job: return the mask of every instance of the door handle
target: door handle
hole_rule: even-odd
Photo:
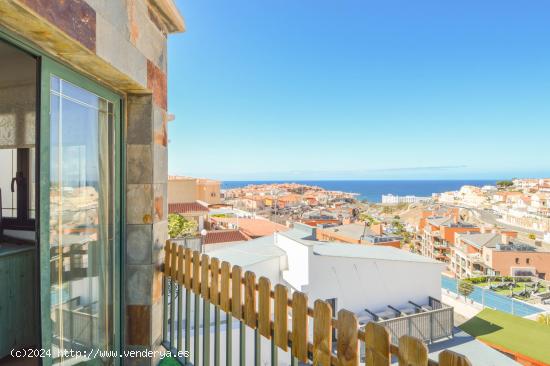
[[[18,185],[22,184],[24,179],[23,175],[24,174],[20,171],[16,173],[16,177],[12,178],[11,183],[11,192],[14,193],[15,191],[15,182]]]

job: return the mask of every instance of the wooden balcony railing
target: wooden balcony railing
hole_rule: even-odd
[[[254,273],[230,264],[167,241],[165,249],[164,280],[164,313],[163,344],[174,353],[188,351],[179,361],[185,365],[227,365],[238,364],[242,366],[250,364],[293,365],[302,364],[356,366],[360,364],[371,366],[389,366],[393,358],[397,360],[400,366],[467,366],[472,364],[463,356],[448,350],[440,353],[438,361],[428,360],[428,347],[420,340],[410,336],[402,336],[396,344],[391,344],[389,331],[380,324],[370,323],[361,331],[355,313],[341,309],[333,319],[331,306],[325,301],[315,300],[313,308],[308,307],[308,298],[306,294],[296,291],[291,294],[286,286],[278,284],[272,288],[270,281],[264,277],[257,279]],[[270,344],[268,362],[261,357],[266,342]],[[253,332],[253,347],[247,347],[247,336]],[[234,323],[238,323],[237,336],[232,335]]]

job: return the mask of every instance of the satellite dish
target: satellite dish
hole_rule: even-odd
[[[202,236],[206,236],[207,235],[207,231],[208,230],[204,229],[203,230],[202,229],[200,233],[201,235]]]

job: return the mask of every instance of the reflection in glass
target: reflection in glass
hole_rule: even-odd
[[[31,148],[0,148],[0,190],[1,202],[0,207],[2,208],[1,217],[6,218],[10,218],[23,220],[35,218],[35,192],[36,188],[35,175],[35,147]],[[18,201],[20,194],[28,196],[20,207]],[[23,180],[13,180],[20,175]],[[24,211],[21,214],[20,209]]]
[[[2,208],[1,217],[11,217],[15,218],[17,215],[17,197],[15,193],[11,191],[11,187],[12,177],[16,177],[17,165],[17,149],[0,149],[0,167],[2,174],[0,177],[0,190],[1,202],[0,207]]]
[[[51,120],[50,197],[51,310],[54,363],[70,364],[86,361],[85,357],[74,359],[63,358],[56,350],[112,350],[114,336],[113,309],[114,227],[114,123],[112,103],[96,95],[56,77],[52,77],[50,116]],[[93,360],[107,365],[113,361],[107,358],[103,360]]]

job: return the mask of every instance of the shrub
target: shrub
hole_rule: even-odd
[[[467,280],[473,284],[476,284],[483,283],[487,281],[487,277],[472,277],[474,278],[470,278]]]
[[[508,188],[513,186],[513,182],[509,180],[500,180],[502,181],[497,181],[496,184],[498,188]]]
[[[531,278],[527,277],[516,277],[515,281],[518,282],[531,282]]]
[[[537,318],[537,322],[550,326],[550,314],[540,314]]]
[[[168,214],[168,231],[170,238],[177,238],[192,235],[197,233],[198,226],[196,222],[192,220],[187,220],[182,216],[178,214]]]

